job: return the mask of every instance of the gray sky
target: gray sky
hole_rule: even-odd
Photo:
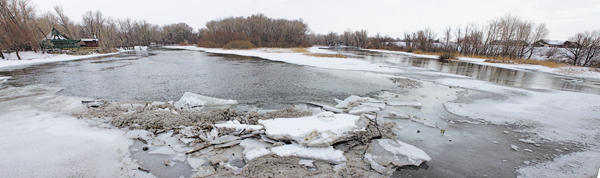
[[[579,32],[596,30],[600,30],[600,1],[596,0],[456,0],[417,0],[413,1],[395,0],[346,0],[340,1],[320,0],[217,0],[208,1],[196,0],[101,0],[97,1],[67,0],[32,0],[39,12],[51,11],[54,5],[62,6],[66,14],[77,22],[81,21],[81,16],[87,11],[93,11],[100,10],[104,15],[122,19],[128,17],[134,20],[146,19],[148,22],[161,25],[173,23],[184,22],[196,29],[202,28],[207,21],[230,16],[247,16],[260,12],[271,18],[302,19],[308,24],[312,31],[323,34],[332,31],[340,33],[347,29],[357,30],[366,29],[371,37],[378,32],[384,35],[389,35],[393,37],[401,37],[404,32],[411,32],[429,27],[435,29],[439,38],[447,26],[454,27],[471,23],[483,24],[492,19],[509,13],[535,23],[545,23],[550,31],[550,39],[565,40]]]

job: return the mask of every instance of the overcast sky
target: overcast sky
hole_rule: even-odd
[[[550,31],[550,39],[565,40],[579,32],[596,30],[600,30],[600,0],[466,0],[417,0],[413,1],[395,0],[352,0],[334,1],[322,0],[318,1],[302,0],[214,0],[210,1],[194,0],[101,0],[97,1],[73,0],[32,0],[39,12],[51,11],[55,5],[62,6],[66,14],[79,23],[83,14],[87,11],[93,11],[100,10],[104,15],[122,19],[128,17],[135,21],[144,19],[151,23],[162,25],[173,23],[184,22],[196,29],[202,28],[207,21],[230,16],[248,16],[260,12],[271,18],[303,19],[315,33],[327,33],[331,31],[340,33],[347,29],[357,30],[366,29],[371,36],[377,33],[394,37],[401,37],[404,32],[411,32],[429,27],[435,29],[439,38],[444,29],[448,26],[454,27],[471,23],[483,24],[494,18],[508,14],[518,15],[524,20],[536,23],[545,23]]]

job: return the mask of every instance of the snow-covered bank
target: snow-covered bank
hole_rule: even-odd
[[[25,52],[20,52],[19,54],[23,60],[18,60],[16,53],[4,54],[6,58],[5,60],[0,59],[0,68],[4,68],[17,66],[30,65],[56,62],[76,60],[83,59],[98,57],[114,55],[119,53],[96,54],[84,55],[78,55],[56,54],[48,54],[50,53],[43,54],[40,52],[37,53],[32,51]]]
[[[521,64],[515,64],[495,63],[485,62],[486,59],[465,57],[456,57],[460,61],[481,65],[517,70],[524,70],[537,71],[559,75],[563,75],[577,77],[585,77],[600,78],[600,70],[594,69],[594,68],[574,66],[565,66],[556,68],[552,68],[539,65]],[[429,55],[417,54],[399,51],[378,50],[370,49],[364,49],[362,50],[376,52],[405,55],[417,57],[433,59],[437,59],[440,57],[437,55]]]
[[[170,49],[180,49],[200,51],[221,54],[233,54],[237,55],[257,57],[275,61],[285,62],[293,64],[310,66],[315,67],[329,69],[354,70],[361,71],[390,72],[398,72],[401,70],[382,66],[382,65],[363,60],[347,58],[314,57],[305,55],[301,53],[284,53],[270,52],[259,49],[247,50],[226,50],[219,48],[206,48],[191,46],[163,46],[163,48]],[[331,54],[332,52],[328,50],[320,49],[317,47],[312,47],[307,50],[313,53],[322,53]]]
[[[125,131],[117,129],[103,129],[91,127],[86,121],[58,112],[48,110],[48,108],[74,108],[73,102],[78,102],[81,107],[80,101],[54,95],[55,88],[51,88],[40,86],[28,86],[21,88],[9,88],[0,90],[1,99],[0,106],[0,147],[0,177],[155,177],[150,174],[137,170],[138,166],[129,156],[128,147],[134,142],[124,137]]]

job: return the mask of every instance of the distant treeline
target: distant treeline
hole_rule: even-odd
[[[360,39],[366,35],[366,31],[362,31],[353,33],[349,30],[341,34],[331,32],[326,35],[313,35],[311,42],[314,44],[327,45],[340,43],[342,45],[355,46],[373,49],[380,49],[413,52],[418,52],[438,54],[451,57],[459,55],[482,57],[490,57],[494,59],[511,60],[517,59],[522,60],[528,60],[534,55],[535,43],[548,37],[549,32],[544,23],[537,24],[523,20],[516,16],[510,15],[506,15],[501,17],[495,18],[483,25],[471,24],[465,26],[451,27],[447,27],[440,36],[433,29],[429,28],[412,32],[405,32],[402,38],[393,38],[389,36],[377,34],[367,39],[366,44]],[[561,50],[561,55],[567,60],[555,62],[564,62],[572,65],[600,67],[600,30],[595,31],[579,33],[574,36],[569,38],[568,43],[564,50]]]
[[[231,42],[238,41],[248,41],[258,47],[304,47],[311,46],[307,38],[307,33],[309,29],[307,24],[302,21],[302,19],[297,20],[277,19],[268,18],[264,15],[259,13],[248,17],[232,17],[210,21],[206,23],[206,28],[199,29],[199,41],[198,46],[205,47],[222,47]]]
[[[35,10],[33,4],[28,0],[0,0],[0,57],[4,58],[1,52],[32,50],[36,51],[50,47],[49,42],[41,42],[51,31],[53,27],[70,39],[92,38],[97,37],[99,40],[99,44],[103,51],[107,52],[119,47],[132,47],[136,45],[150,45],[151,42],[162,44],[196,43],[198,38],[198,33],[191,27],[184,23],[178,23],[161,26],[150,23],[144,20],[136,21],[129,19],[116,19],[104,16],[100,11],[93,12],[89,11],[82,15],[81,23],[76,22],[64,14],[63,9],[59,6],[55,6],[54,11],[39,13]]]

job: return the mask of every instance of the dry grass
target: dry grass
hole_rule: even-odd
[[[317,53],[305,53],[304,55],[316,57],[321,57],[338,58],[347,58],[347,56],[337,53],[338,54],[333,54]]]
[[[521,59],[523,58],[516,59],[512,59],[508,57],[498,56],[490,56],[468,55],[462,55],[458,53],[452,53],[452,55],[459,57],[465,57],[474,58],[485,59],[485,62],[496,63],[518,64],[522,64],[539,65],[554,68],[565,66],[565,64],[562,64],[551,61],[536,60],[530,59]],[[436,55],[441,56],[445,54],[444,52],[426,52],[419,50],[417,50],[412,53],[415,54],[432,55]]]
[[[496,63],[518,64],[522,64],[539,65],[552,68],[556,68],[561,67],[566,65],[562,64],[551,61],[527,59],[517,58],[519,59],[512,59],[507,57],[495,56],[488,57],[484,56],[470,55],[472,56],[464,56],[466,57],[477,58],[486,59],[485,62]]]

